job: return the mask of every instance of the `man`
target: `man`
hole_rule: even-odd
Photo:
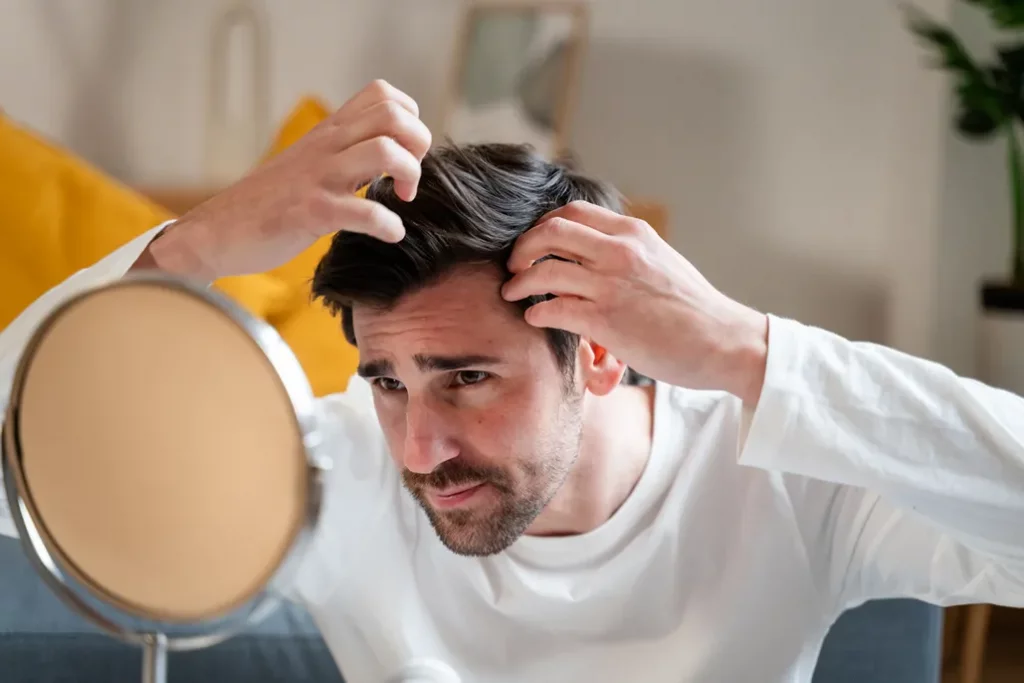
[[[25,338],[57,300],[141,266],[204,279],[264,270],[289,260],[322,234],[339,231],[314,277],[314,292],[340,314],[345,335],[360,347],[360,374],[344,394],[321,400],[320,411],[336,460],[314,549],[302,569],[295,596],[310,608],[348,681],[378,683],[415,658],[447,661],[465,681],[809,681],[826,629],[844,609],[872,598],[907,596],[942,604],[983,601],[1024,607],[1024,401],[929,362],[751,310],[721,294],[646,224],[620,215],[614,192],[512,145],[429,150],[431,139],[408,96],[375,82],[282,156],[162,231],[154,229],[42,297],[0,336],[2,396]],[[629,369],[657,381],[652,386],[621,381]],[[385,175],[361,199],[352,194],[366,179]]]

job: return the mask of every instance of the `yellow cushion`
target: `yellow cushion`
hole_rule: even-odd
[[[89,266],[120,246],[159,223],[173,217],[167,210],[151,202],[53,143],[0,115],[0,284],[0,330],[36,298],[78,270]],[[286,287],[273,278],[260,275],[221,281],[216,284],[258,316],[268,313],[287,296]]]
[[[78,270],[92,264],[114,249],[169,217],[165,210],[140,198],[87,164],[0,115],[0,330],[36,298]]]
[[[0,115],[0,330],[45,291],[172,215],[166,210],[113,180],[82,160]],[[311,304],[309,283],[315,267],[331,242],[328,235],[288,263],[265,274],[223,278],[214,284],[254,314],[271,322],[295,352],[318,396],[344,390],[358,362],[358,352],[342,338],[340,324],[320,304]],[[267,158],[283,150],[329,115],[330,109],[314,97],[301,100],[282,125],[267,154]]]

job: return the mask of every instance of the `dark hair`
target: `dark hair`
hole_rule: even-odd
[[[499,144],[449,145],[431,150],[421,162],[422,173],[416,197],[411,203],[396,198],[390,178],[371,182],[366,196],[399,215],[407,233],[399,243],[387,243],[358,233],[339,231],[315,270],[312,294],[341,316],[344,333],[349,342],[355,344],[351,308],[354,303],[390,306],[407,294],[431,284],[453,268],[463,264],[491,263],[508,279],[506,264],[516,239],[535,224],[545,213],[579,199],[621,212],[621,196],[612,188],[573,170],[569,164],[548,162],[526,145]],[[548,329],[549,342],[561,370],[572,372],[579,337],[565,331]],[[535,297],[520,302],[524,310],[544,298]]]

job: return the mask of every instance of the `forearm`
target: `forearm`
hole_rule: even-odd
[[[1015,563],[1024,561],[1024,399],[958,376],[939,365],[875,345],[850,342],[820,330],[772,318],[765,386],[755,409],[747,411],[739,462],[870,490],[903,509],[914,510],[971,548]]]

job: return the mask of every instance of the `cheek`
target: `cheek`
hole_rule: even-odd
[[[547,431],[551,408],[547,394],[542,387],[533,382],[524,382],[502,393],[500,402],[491,402],[479,408],[465,411],[463,425],[467,438],[471,439],[475,449],[483,454],[492,454],[498,459],[517,458],[529,458],[537,440]]]
[[[466,440],[474,449],[482,454],[494,454],[499,457],[516,443],[517,439],[521,438],[520,433],[524,424],[517,417],[514,411],[503,407],[498,409],[486,409],[467,411],[463,416],[463,433]]]
[[[374,395],[374,402],[376,413],[390,453],[394,462],[401,467],[404,460],[404,445],[406,438],[406,430],[407,424],[405,418],[404,402],[399,402]]]

